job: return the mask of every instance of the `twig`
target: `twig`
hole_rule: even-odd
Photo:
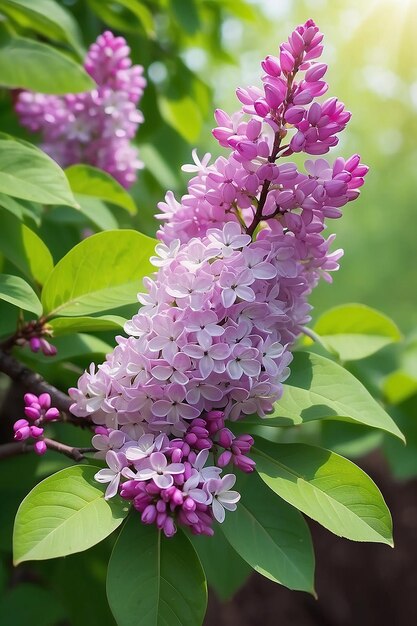
[[[62,392],[49,383],[39,374],[25,366],[11,355],[0,350],[0,371],[3,372],[14,381],[22,386],[29,391],[35,394],[48,393],[51,397],[53,406],[57,408],[62,414],[62,421],[82,427],[90,427],[90,422],[85,418],[80,418],[73,415],[68,411],[72,403],[71,398],[66,394]]]
[[[45,438],[43,439],[48,449],[49,449],[65,455],[78,462],[84,459],[86,453],[97,451],[93,448],[79,448],[70,446],[49,438]],[[16,442],[11,442],[0,445],[0,460],[10,457],[15,456],[33,451],[34,445],[25,441],[18,441]]]

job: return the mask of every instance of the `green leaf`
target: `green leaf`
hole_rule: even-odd
[[[84,92],[94,89],[95,83],[83,68],[71,59],[54,48],[44,43],[20,37],[9,37],[3,36],[0,45],[0,85],[13,89],[26,89],[47,94],[60,94]]]
[[[53,269],[53,260],[48,248],[36,233],[20,222],[20,220],[12,215],[7,214],[2,216],[1,220],[0,237],[0,249],[4,256],[9,260],[20,270],[27,276],[42,285]]]
[[[115,230],[99,233],[87,238],[76,246],[58,262],[45,284],[42,294],[42,300],[45,312],[49,316],[84,316],[135,302],[137,293],[141,288],[141,279],[154,270],[148,259],[153,252],[156,241],[136,231],[130,230]]]
[[[20,582],[18,585],[11,588],[0,598],[0,613],[2,616],[2,626],[14,626],[30,624],[36,624],[36,626],[56,626],[56,624],[66,622],[67,615],[65,610],[54,594],[40,586],[24,582]]]
[[[84,56],[84,51],[79,30],[77,23],[70,13],[53,0],[7,0],[3,0],[1,8],[3,13],[15,21],[19,26],[33,30],[50,39],[61,42],[65,42],[71,45],[81,58]]]
[[[410,373],[400,370],[398,370],[385,377],[382,388],[386,401],[390,404],[397,405],[416,394],[417,394],[417,379],[409,374]]]
[[[80,164],[71,166],[65,170],[66,175],[73,192],[82,196],[89,196],[100,199],[118,206],[126,210],[132,215],[136,214],[137,209],[132,197],[126,191],[111,175],[97,168],[87,165]]]
[[[0,274],[0,299],[10,303],[22,309],[35,313],[39,318],[42,314],[42,306],[36,294],[28,283],[20,277],[6,274]]]
[[[0,192],[10,196],[44,204],[64,204],[78,208],[64,173],[58,165],[42,151],[31,144],[0,132]]]
[[[35,209],[34,205],[26,201],[17,201],[13,198],[0,192],[0,206],[20,220],[25,220],[23,219],[28,218],[34,221],[36,225],[40,224],[39,212]]]
[[[62,224],[75,224],[81,228],[85,225],[85,218],[87,218],[91,224],[101,230],[112,230],[117,229],[119,225],[117,220],[107,205],[100,199],[89,196],[78,194],[73,194],[79,205],[77,211],[67,206],[57,206],[47,213],[47,221]]]
[[[138,34],[138,30],[144,30],[149,38],[154,38],[153,18],[151,11],[147,8],[145,4],[136,0],[88,0],[92,9],[105,23],[114,28],[123,31]]]
[[[222,532],[217,528],[214,535],[210,537],[205,535],[191,535],[190,539],[202,563],[203,567],[209,586],[214,589],[217,595],[222,602],[229,600],[243,585],[253,570],[238,554],[227,540]]]
[[[110,316],[87,317],[63,318],[54,318],[49,322],[49,326],[52,328],[54,337],[75,333],[108,331],[110,330],[121,331],[126,321],[124,317],[108,315]]]
[[[116,529],[127,515],[128,509],[125,502],[117,497],[105,501],[103,490],[94,479],[94,475],[101,468],[85,465],[77,465],[60,471],[39,483],[22,502],[16,516],[13,539],[14,564],[30,560],[41,560],[63,556],[85,550],[101,541]]]
[[[161,115],[165,121],[177,131],[187,142],[195,142],[199,137],[202,126],[202,118],[200,110],[193,98],[187,95],[175,98],[171,98],[161,95],[158,99],[158,103]]]
[[[221,528],[227,539],[240,556],[262,575],[293,590],[302,590],[314,594],[314,552],[308,527],[300,513],[268,490],[256,474],[248,476],[243,485],[237,486],[242,496],[235,513],[228,514]]]
[[[204,573],[198,558],[191,544],[182,531],[178,530],[174,537],[167,539],[154,525],[148,526],[142,523],[138,514],[134,511],[122,529],[109,562],[107,582],[107,593],[110,606],[118,626],[172,626],[199,626],[203,621],[207,600],[207,591]]]
[[[273,491],[287,502],[321,524],[335,534],[352,540],[385,543],[392,546],[392,525],[390,513],[377,486],[362,470],[350,461],[328,450],[303,444],[273,444],[259,439],[251,454],[257,464],[256,468],[261,478]]]
[[[199,15],[196,4],[194,0],[190,0],[186,3],[182,0],[171,0],[172,9],[182,28],[188,33],[192,35],[200,28],[200,22]]]
[[[376,352],[391,343],[401,340],[402,336],[396,324],[388,317],[376,310],[361,304],[348,304],[335,307],[325,312],[319,319],[312,330],[320,336],[320,343],[330,352],[335,354],[343,361],[363,359]]]
[[[319,419],[336,419],[358,423],[385,431],[398,437],[404,441],[404,437],[392,419],[374,399],[360,382],[350,373],[342,367],[334,362],[318,355],[306,352],[296,352],[290,366],[291,374],[284,388],[283,396],[274,406],[273,412],[265,418],[261,419],[256,416],[245,418],[244,423],[273,427],[292,426]]]

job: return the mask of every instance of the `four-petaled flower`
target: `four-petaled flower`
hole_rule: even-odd
[[[173,476],[184,473],[185,467],[183,463],[173,463],[169,464],[165,455],[161,452],[153,452],[149,458],[149,467],[139,470],[135,476],[135,480],[142,481],[152,479],[155,484],[161,489],[166,489],[172,486],[174,482]]]
[[[207,492],[211,497],[211,504],[214,517],[221,524],[225,518],[225,508],[229,511],[235,511],[237,507],[237,503],[240,499],[240,494],[236,491],[231,490],[236,481],[236,476],[233,474],[227,474],[221,479],[211,479],[204,485]]]

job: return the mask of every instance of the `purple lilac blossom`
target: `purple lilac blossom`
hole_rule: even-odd
[[[308,297],[320,278],[331,281],[329,272],[337,270],[342,251],[329,252],[334,235],[324,239],[325,219],[340,217],[341,207],[358,196],[368,169],[356,154],[347,160],[339,156],[332,164],[322,158],[306,161],[304,172],[282,159],[297,151],[320,156],[335,145],[351,114],[334,98],[320,104],[315,100],[326,92],[327,84],[322,80],[327,68],[316,60],[321,56],[323,38],[312,19],[295,29],[276,57],[268,56],[263,62],[263,90],[253,86],[236,92],[243,107],[231,116],[218,109],[214,136],[230,153],[210,164],[210,154],[200,159],[193,151],[194,164],[182,168],[195,174],[188,185],[188,193],[177,201],[171,191],[159,206],[164,224],[158,234],[160,241],[151,260],[158,272],[144,281],[146,293],[137,295],[142,308],[125,324],[126,337],[116,337],[117,346],[97,368],[92,364],[71,391],[73,414],[93,420],[102,438],[96,440],[100,456],[105,450],[108,468],[97,475],[110,483],[106,498],[117,492],[132,501],[145,523],[155,523],[168,537],[175,533],[177,523],[189,526],[193,533],[213,534],[213,521],[223,522],[225,510],[234,511],[240,495],[231,489],[237,479],[233,473],[222,476],[222,469],[231,465],[247,473],[256,465],[249,455],[253,440],[250,435],[235,436],[229,426],[246,415],[266,416],[282,396],[295,341],[310,319]]]
[[[144,166],[139,159],[137,150],[131,143],[143,118],[142,113],[136,108],[142,96],[146,83],[141,65],[131,65],[130,50],[123,37],[117,37],[107,30],[91,45],[84,63],[85,69],[96,82],[96,88],[89,92],[59,96],[23,91],[19,93],[15,107],[23,126],[34,132],[40,132],[42,136],[42,148],[63,167],[78,163],[86,163],[102,169],[110,174],[127,189],[136,181],[136,171]]]

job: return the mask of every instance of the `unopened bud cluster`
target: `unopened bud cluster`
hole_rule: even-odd
[[[51,406],[51,398],[48,393],[44,393],[37,396],[31,393],[27,393],[24,397],[25,407],[24,412],[27,419],[20,419],[16,421],[13,427],[15,440],[20,441],[31,439],[35,440],[34,447],[34,451],[39,455],[43,455],[47,450],[47,446],[43,438],[45,423],[56,421],[60,415],[59,409]]]

